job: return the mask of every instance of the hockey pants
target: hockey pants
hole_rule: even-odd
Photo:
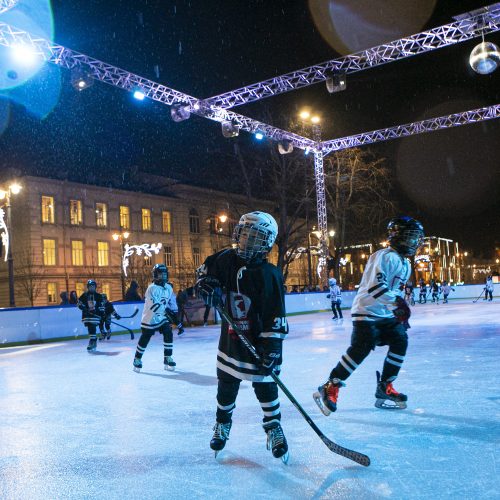
[[[331,373],[329,378],[338,378],[342,380],[346,380],[376,346],[388,345],[389,347],[384,363],[381,380],[385,382],[391,382],[395,380],[398,374],[404,360],[408,344],[408,338],[405,328],[395,319],[390,318],[372,322],[366,321],[354,321],[350,347],[347,350]]]
[[[335,318],[339,317],[341,320],[343,317],[341,309],[341,302],[339,301],[332,301],[331,304],[331,306],[334,317]]]
[[[173,346],[173,336],[172,329],[170,324],[164,324],[157,330],[163,335],[164,343],[163,341],[164,351],[164,359],[168,356],[172,356]],[[156,330],[152,330],[144,328],[142,328],[142,332],[137,347],[135,355],[136,358],[141,359],[149,342],[151,338],[154,334]]]
[[[218,423],[228,423],[232,421],[232,413],[235,408],[235,404],[241,380],[238,379],[218,369],[217,411],[215,416]],[[278,388],[276,382],[253,382],[252,385],[257,398],[260,403],[264,414],[263,423],[281,420],[280,405],[278,397]]]
[[[89,338],[91,340],[96,340],[97,338],[97,325],[94,323],[85,323],[86,328],[87,326]]]

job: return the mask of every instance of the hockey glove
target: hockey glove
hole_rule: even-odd
[[[179,325],[180,323],[177,312],[170,309],[166,309],[165,314],[169,322],[174,324]]]
[[[257,347],[257,351],[261,358],[261,363],[260,374],[267,376],[273,372],[281,357],[282,347],[282,341],[278,339],[261,339]]]
[[[114,319],[120,320],[121,318],[121,316],[119,314],[115,313],[114,317],[116,318]]]
[[[327,294],[326,297],[328,299],[332,298],[331,297],[331,294]]]
[[[393,313],[397,320],[402,324],[405,329],[411,328],[408,321],[411,316],[411,311],[408,305],[402,297],[396,296],[396,309],[393,310]]]
[[[214,307],[219,306],[222,302],[222,290],[220,282],[215,278],[210,276],[206,276],[199,279],[195,286],[198,294],[204,301],[207,306]]]

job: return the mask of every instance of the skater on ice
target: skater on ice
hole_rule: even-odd
[[[438,283],[434,280],[431,280],[430,288],[432,301],[434,303],[439,304],[439,296],[441,292],[441,288]]]
[[[330,374],[327,380],[313,396],[321,411],[326,415],[336,411],[339,388],[346,386],[345,381],[376,346],[389,345],[381,376],[377,371],[377,382],[375,395],[376,401],[375,406],[382,408],[406,408],[407,396],[394,390],[393,384],[404,361],[408,343],[406,330],[410,327],[408,322],[411,312],[401,295],[411,272],[411,265],[408,257],[413,256],[422,243],[424,234],[422,225],[415,219],[405,216],[401,216],[392,219],[387,226],[389,247],[379,250],[369,257],[357,294],[354,299],[351,311],[353,322],[353,330],[350,346]]]
[[[487,300],[492,301],[493,297],[493,293],[494,287],[492,277],[493,276],[489,275],[486,280],[485,289],[484,287],[485,295],[484,300]]]
[[[138,343],[133,363],[134,371],[139,372],[142,368],[142,357],[151,338],[157,330],[163,335],[164,343],[164,369],[171,371],[175,370],[176,364],[173,359],[173,337],[171,321],[176,323],[178,328],[182,328],[182,324],[177,320],[177,308],[176,297],[171,286],[168,282],[168,268],[163,264],[156,264],[152,270],[153,281],[148,287],[145,294],[145,301],[141,321],[141,336]]]
[[[448,281],[443,281],[441,288],[441,290],[443,294],[443,304],[446,303],[448,303],[448,297],[451,291],[455,291],[455,289],[450,286],[447,282]]]
[[[104,312],[104,306],[101,294],[97,293],[97,285],[95,281],[90,278],[87,283],[87,291],[85,292],[79,297],[77,305],[82,312],[82,322],[88,328],[89,342],[87,349],[88,352],[93,352],[96,350],[97,342],[97,327],[101,320],[101,316]]]
[[[427,286],[424,280],[421,277],[419,284],[419,302],[420,304],[428,302],[427,301]]]
[[[103,312],[99,324],[100,336],[100,340],[109,340],[111,336],[111,319],[112,317],[120,321],[121,317],[116,311],[113,304],[107,299],[107,294],[101,294],[103,306]]]
[[[336,320],[339,319],[343,319],[341,307],[341,290],[337,283],[335,278],[329,278],[328,283],[329,281],[329,292],[326,297],[331,300],[331,307],[333,314],[332,320]]]
[[[273,217],[266,213],[257,211],[243,215],[234,231],[233,239],[237,248],[223,250],[208,257],[199,269],[198,292],[207,305],[214,307],[221,304],[222,292],[226,297],[225,309],[260,355],[263,363],[259,364],[225,320],[222,322],[217,359],[217,376],[218,380],[216,421],[210,447],[218,454],[226,445],[232,425],[232,416],[241,381],[250,381],[263,412],[263,428],[267,436],[267,447],[274,457],[282,459],[285,463],[288,459],[288,445],[281,426],[281,416],[277,385],[270,376],[272,372],[278,373],[282,362],[282,343],[288,332],[284,300],[283,277],[278,268],[267,261],[267,255],[271,250],[277,237],[278,227]]]

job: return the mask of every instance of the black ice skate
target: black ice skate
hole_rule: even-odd
[[[97,344],[97,340],[95,339],[90,339],[87,347],[87,351],[90,353],[95,352],[96,350]]]
[[[331,413],[336,411],[337,407],[338,392],[340,387],[345,387],[345,383],[341,380],[337,378],[332,378],[334,379],[328,380],[324,385],[318,387],[318,391],[313,394],[313,398],[317,404],[321,411],[325,416],[329,416]]]
[[[214,430],[214,434],[211,441],[210,440],[210,445],[211,449],[215,451],[215,458],[218,454],[225,446],[226,442],[229,438],[229,435],[232,424],[231,422],[227,423],[222,423],[216,422],[216,423],[213,429]]]
[[[287,464],[289,459],[288,446],[287,441],[284,435],[283,430],[279,422],[269,422],[271,423],[264,424],[263,427],[267,435],[267,449],[272,451],[273,456],[276,458],[280,458],[283,462],[283,463]]]
[[[142,367],[142,360],[138,358],[134,358],[133,365],[133,369],[134,371],[139,373],[141,371]]]
[[[398,393],[393,387],[391,382],[384,382],[380,380],[380,374],[377,370],[376,374],[377,376],[377,387],[375,395],[376,399],[375,405],[377,408],[388,409],[403,409],[407,408],[407,396],[401,393]]]
[[[111,333],[108,333],[106,337],[107,340],[110,340],[111,336]]]
[[[164,358],[164,369],[170,371],[174,371],[176,366],[176,364],[171,356],[168,356]]]

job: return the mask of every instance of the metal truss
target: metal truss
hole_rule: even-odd
[[[312,66],[230,91],[204,100],[207,105],[226,109],[256,101],[324,81],[334,72],[351,73],[374,67],[445,47],[474,38],[482,36],[500,29],[500,2],[492,5],[471,13],[462,15],[456,22],[438,27],[365,50],[343,57]]]
[[[496,104],[488,107],[484,107],[440,117],[432,118],[410,123],[345,137],[332,140],[321,143],[319,147],[325,155],[331,152],[350,148],[409,136],[439,130],[470,124],[492,119],[500,118],[500,104]]]
[[[0,0],[0,14],[10,9],[16,5],[19,1],[20,0]]]
[[[325,181],[323,161],[324,155],[322,151],[317,151],[314,155],[314,164],[315,182],[317,202],[318,228],[321,234],[320,241],[322,247],[327,245],[327,217],[326,206],[325,185]]]

